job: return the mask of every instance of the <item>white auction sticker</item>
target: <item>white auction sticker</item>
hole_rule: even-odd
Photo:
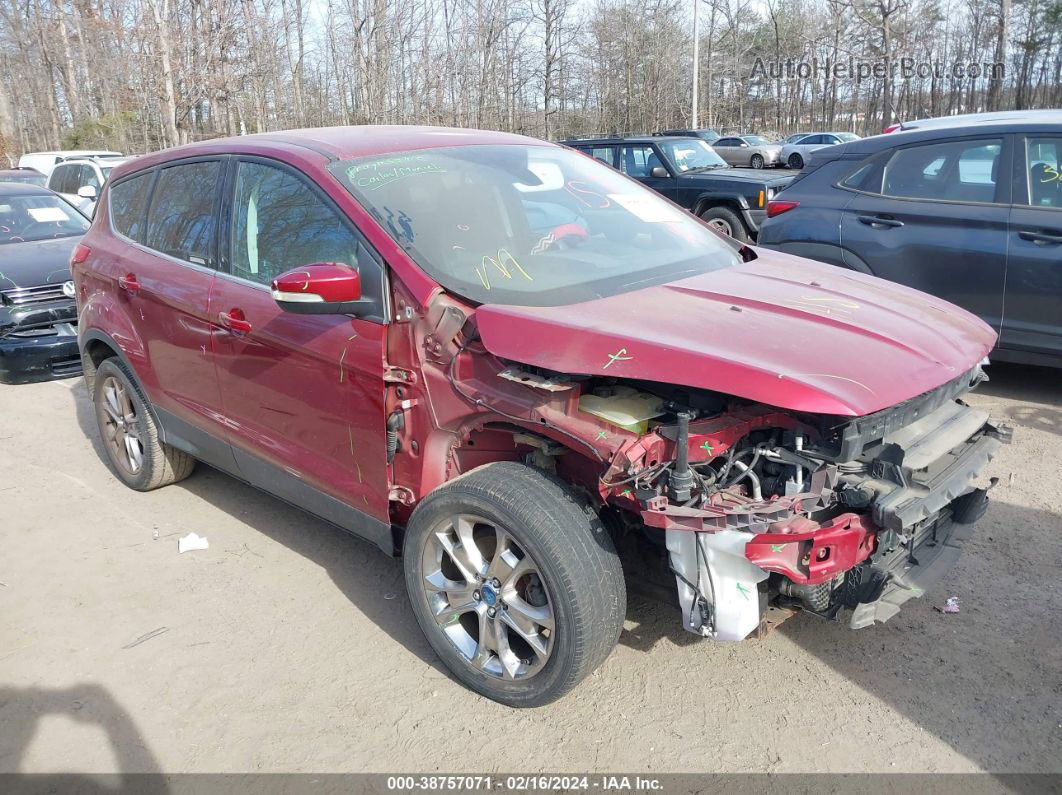
[[[682,214],[664,202],[650,195],[628,194],[608,194],[608,198],[619,204],[642,221],[649,223],[673,223],[682,219]]]
[[[61,208],[55,207],[44,207],[42,208],[27,208],[27,211],[36,222],[61,222],[69,220],[69,216]]]

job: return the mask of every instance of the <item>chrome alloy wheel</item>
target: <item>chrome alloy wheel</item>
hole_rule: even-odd
[[[540,672],[552,653],[555,630],[555,617],[547,589],[536,563],[505,529],[479,516],[463,514],[448,518],[435,527],[424,546],[421,569],[430,610],[443,632],[472,668],[500,679],[524,680]]]
[[[109,375],[102,386],[103,399],[97,407],[104,442],[109,449],[113,461],[130,475],[136,475],[142,468],[145,448],[142,436],[143,431],[133,403],[125,385],[115,377]]]

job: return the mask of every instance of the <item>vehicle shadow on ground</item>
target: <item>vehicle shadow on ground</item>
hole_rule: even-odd
[[[96,726],[105,734],[118,768],[118,773],[95,776],[71,773],[35,773],[26,779],[9,779],[5,782],[20,792],[19,782],[23,781],[31,791],[40,792],[114,793],[131,792],[164,795],[170,789],[153,753],[143,742],[141,733],[129,715],[106,689],[96,684],[81,684],[61,689],[0,687],[0,773],[21,773],[25,757],[43,721],[53,716],[64,716],[80,724]]]
[[[444,675],[450,675],[424,638],[409,607],[400,561],[387,555],[374,545],[205,464],[198,463],[191,477],[168,488],[182,489],[321,567],[344,595],[358,610],[411,652]],[[78,423],[102,463],[110,466],[98,431],[93,405],[83,384],[73,389]]]
[[[1051,368],[1000,363],[992,365],[987,370],[990,380],[979,388],[975,393],[1040,405],[1018,405],[1008,406],[994,413],[997,419],[1020,426],[1062,435],[1062,370]]]

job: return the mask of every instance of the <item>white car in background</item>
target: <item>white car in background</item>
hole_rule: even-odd
[[[34,152],[22,155],[19,159],[18,166],[22,168],[33,168],[46,176],[50,175],[55,166],[62,162],[75,159],[110,158],[124,156],[119,152],[104,150],[55,150],[57,151]]]
[[[49,178],[47,187],[62,196],[83,212],[91,216],[97,199],[110,172],[116,166],[128,161],[130,158],[117,156],[66,160],[56,165]]]
[[[805,135],[787,143],[782,148],[781,155],[782,163],[792,169],[802,169],[809,154],[814,151],[825,147],[857,140],[861,137],[851,132],[820,132]]]

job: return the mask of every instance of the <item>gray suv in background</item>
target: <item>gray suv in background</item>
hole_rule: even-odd
[[[758,241],[760,245],[889,279],[944,298],[980,316],[1001,334],[994,358],[1062,367],[1062,111],[966,117],[956,126],[941,122],[821,149],[812,154],[806,167],[768,206]]]

